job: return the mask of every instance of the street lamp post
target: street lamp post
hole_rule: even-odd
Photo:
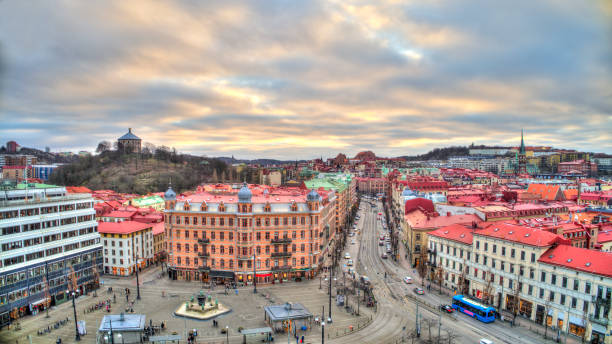
[[[324,344],[324,340],[325,338],[324,333],[325,323],[323,320],[321,323],[322,328],[321,326],[322,330],[322,335],[321,339],[323,340],[321,340],[322,344]]]
[[[225,327],[226,331],[226,343],[229,344],[229,326],[227,326]]]
[[[254,288],[253,293],[257,293],[256,282],[256,262],[255,247],[253,250],[253,273],[254,271],[253,278],[253,282]]]
[[[76,293],[73,290],[72,294],[68,289],[66,292],[69,296],[72,296],[72,302],[74,314],[75,324],[75,339],[76,341],[80,341],[80,335],[78,329],[78,325],[76,309],[75,302]]]
[[[138,263],[138,256],[136,256],[136,269],[135,267],[137,282],[137,300],[139,300],[141,299],[139,285],[139,276],[138,272],[139,268]]]
[[[111,344],[114,344],[114,335],[112,331],[112,320],[109,316],[109,325],[110,331],[109,329],[108,336],[109,334]]]
[[[332,300],[332,275],[330,275],[329,282],[329,315],[328,322],[331,323],[332,321],[332,306],[331,308]],[[335,278],[334,279],[335,281]]]
[[[357,299],[358,308],[357,310],[357,314],[359,317],[360,313],[359,315],[360,311],[360,297],[359,288],[357,291],[358,294]]]

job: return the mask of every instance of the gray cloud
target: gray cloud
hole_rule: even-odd
[[[521,128],[526,128],[528,143],[612,153],[612,17],[604,2],[539,1],[516,1],[509,5],[485,1],[417,3],[305,1],[142,2],[138,1],[34,2],[0,1],[0,138],[15,139],[22,145],[58,149],[93,149],[99,140],[119,137],[130,126],[145,140],[197,154],[249,157],[303,158],[369,149],[386,156],[420,153],[437,146],[475,143],[515,144]]]

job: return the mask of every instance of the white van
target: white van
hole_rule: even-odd
[[[493,341],[492,341],[488,339],[483,339],[485,338],[481,339],[479,344],[494,344]]]

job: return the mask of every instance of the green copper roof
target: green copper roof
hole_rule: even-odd
[[[149,196],[138,198],[132,199],[132,204],[137,205],[135,206],[143,207],[150,206],[155,204],[164,203],[164,199],[162,197],[155,195],[151,196]]]
[[[16,185],[15,189],[24,190],[26,189],[26,185],[28,189],[35,189],[52,188],[56,188],[60,186],[38,183],[30,183],[28,184],[24,183],[20,183]]]

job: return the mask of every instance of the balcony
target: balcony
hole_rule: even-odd
[[[291,266],[285,265],[283,266],[275,266],[271,267],[271,270],[274,271],[287,271],[291,270]]]
[[[253,256],[252,255],[248,255],[238,254],[237,257],[240,260],[249,260],[253,259]]]
[[[603,317],[599,318],[596,318],[591,315],[590,314],[589,319],[590,321],[607,327],[609,321],[608,319]]]
[[[292,239],[290,238],[272,238],[271,241],[272,244],[288,244],[292,242]]]
[[[201,258],[206,259],[210,257],[210,254],[207,252],[198,252],[198,257]]]
[[[198,240],[198,244],[200,244],[205,245],[210,243],[210,239],[206,238],[199,238]]]
[[[272,252],[271,255],[271,257],[289,257],[291,256],[291,252]]]

